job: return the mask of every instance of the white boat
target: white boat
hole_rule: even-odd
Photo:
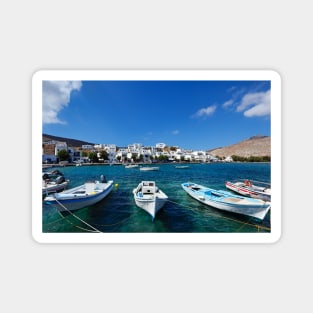
[[[59,211],[71,211],[80,209],[84,207],[90,206],[101,201],[112,191],[113,187],[113,180],[106,182],[105,178],[101,174],[101,181],[87,182],[85,184],[57,193],[48,196],[44,198],[45,204],[56,205]]]
[[[147,166],[145,167],[140,167],[140,171],[158,171],[159,169],[159,167],[155,167]]]
[[[261,182],[257,182],[260,184],[256,186],[252,180],[246,180],[248,179],[244,180],[240,180],[235,182],[227,181],[225,184],[226,188],[235,192],[242,195],[254,198],[261,199],[265,201],[271,201],[271,191],[270,184]]]
[[[181,185],[184,190],[192,197],[200,202],[204,204],[215,208],[221,210],[244,215],[253,217],[262,220],[264,219],[271,206],[270,202],[263,201],[263,200],[236,195],[230,192],[219,190],[212,189],[204,186],[189,182],[188,182]]]
[[[133,189],[133,193],[136,205],[147,212],[152,216],[153,221],[158,211],[164,206],[168,199],[168,196],[161,190],[157,187],[154,181],[143,181],[136,187],[138,188]]]
[[[46,195],[64,190],[68,185],[70,180],[66,180],[64,176],[61,172],[57,170],[52,170],[54,171],[47,172],[43,172],[42,175],[42,195]]]
[[[124,168],[137,168],[140,166],[137,164],[129,164],[124,166],[126,167]]]
[[[187,165],[178,165],[174,167],[177,169],[185,169],[190,167]]]

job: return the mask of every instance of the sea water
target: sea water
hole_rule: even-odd
[[[100,175],[104,175],[107,180],[114,180],[114,190],[103,200],[95,205],[74,211],[74,215],[66,212],[61,214],[55,206],[43,204],[43,232],[89,232],[93,230],[80,220],[81,219],[94,228],[102,232],[114,233],[118,232],[127,233],[134,232],[141,233],[145,232],[174,233],[182,232],[186,233],[197,232],[205,233],[236,232],[270,232],[271,225],[270,220],[270,210],[263,221],[237,214],[223,211],[205,205],[192,198],[182,189],[181,184],[185,182],[194,182],[210,188],[226,190],[225,184],[227,180],[249,179],[270,183],[271,163],[207,163],[189,164],[188,168],[179,169],[174,166],[178,163],[158,165],[159,171],[141,171],[137,168],[126,168],[122,165],[94,165],[72,166],[58,168],[70,182],[68,189],[82,184],[88,180],[100,180]],[[161,190],[167,194],[169,200],[157,214],[154,221],[148,213],[136,206],[132,191],[143,180],[153,180]]]

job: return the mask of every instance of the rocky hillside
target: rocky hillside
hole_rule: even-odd
[[[88,145],[86,144],[94,145],[94,143],[92,143],[84,141],[73,139],[61,137],[54,136],[46,134],[43,134],[42,137],[43,142],[49,141],[52,140],[62,142],[66,142],[68,146],[75,147],[80,147],[83,145]]]
[[[259,156],[271,156],[271,138],[268,136],[255,136],[248,139],[233,145],[228,146],[221,148],[214,149],[209,151],[210,154],[214,156],[225,157],[234,155],[242,157]]]

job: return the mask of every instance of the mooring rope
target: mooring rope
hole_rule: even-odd
[[[53,221],[44,223],[45,226],[53,224],[59,222],[57,221],[61,221],[61,220],[65,218],[63,217],[62,215],[61,218],[54,220]],[[59,213],[58,209],[57,212]]]
[[[121,224],[130,219],[134,217],[135,214],[136,216],[139,212],[139,211],[135,213],[128,217],[124,219],[119,222],[111,224],[98,224],[94,223],[94,225],[100,226],[107,227],[115,226]]]
[[[58,213],[61,217],[61,219],[47,223],[44,225],[49,225],[57,222],[61,220],[62,218],[75,227],[90,232],[97,233],[101,233],[103,232],[89,224],[77,216],[69,210],[61,203],[56,199],[56,202],[75,218],[81,222],[85,224],[92,229],[92,230],[84,228],[75,224],[71,222],[62,215],[58,209],[57,208]],[[205,212],[210,215],[232,221],[238,223],[243,224],[235,231],[237,232],[245,226],[249,226],[257,228],[258,232],[262,229],[270,232],[271,228],[265,226],[257,225],[250,223],[249,221],[245,222],[232,218],[224,216],[221,216],[216,213],[208,212],[209,211]],[[116,223],[110,224],[98,224],[94,223],[94,225],[98,226],[109,227],[118,225],[124,223],[128,220],[134,217],[134,214],[138,214],[140,212],[138,211],[130,216]],[[181,204],[177,202],[169,200],[166,200],[169,202],[182,207],[193,210],[195,208],[185,205]]]
[[[81,219],[67,209],[63,204],[56,200],[60,206],[61,206],[67,211],[75,218],[79,219],[79,220],[95,230],[90,230],[76,225],[64,217],[58,209],[56,207],[57,213],[62,217],[58,219],[44,224],[45,226],[53,224],[63,219],[64,220],[75,227],[90,232],[102,232]],[[121,224],[134,217],[134,215],[138,214],[140,212],[138,211],[130,216],[118,222],[111,224],[101,224],[93,223],[93,225],[107,227],[115,226]]]
[[[66,222],[70,224],[74,227],[84,230],[88,232],[96,233],[96,231],[95,231],[81,227],[77,225],[76,225],[70,221],[71,220],[65,218],[58,209],[57,212],[61,217],[61,219],[65,220]]]
[[[262,229],[270,231],[271,229],[265,226],[258,225],[252,224],[248,221],[249,222],[245,222],[232,218],[218,215],[218,214],[210,212],[206,212],[210,215],[212,215],[219,218],[223,218],[229,220],[242,224],[238,230],[237,231],[242,228],[246,225],[254,227],[258,229],[258,232],[261,228]],[[174,201],[168,200],[168,202],[175,203],[173,204],[179,205],[186,208],[190,209],[194,209],[194,208],[189,206],[183,205],[179,203]]]
[[[62,207],[74,217],[80,221],[88,226],[96,232],[102,233],[101,231],[89,224],[74,214],[69,210],[60,202],[56,199],[55,199],[58,204]]]

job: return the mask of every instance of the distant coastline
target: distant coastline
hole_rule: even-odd
[[[203,164],[201,165],[219,163],[225,164],[229,163],[230,164],[239,163],[237,164],[244,163],[242,164],[255,163],[262,163],[266,164],[267,163],[272,163],[270,162],[225,162],[219,161],[221,162],[205,162],[207,163],[201,162],[165,162],[145,163],[135,163],[139,165],[139,166],[160,165],[164,164],[165,165],[169,165],[171,164],[176,165],[185,164],[183,165],[190,164]],[[78,166],[123,166],[124,166],[131,163],[116,163],[112,164],[106,163],[84,163]],[[76,167],[77,165],[74,163],[70,163],[66,164],[42,164],[42,169],[45,169],[57,167]]]

